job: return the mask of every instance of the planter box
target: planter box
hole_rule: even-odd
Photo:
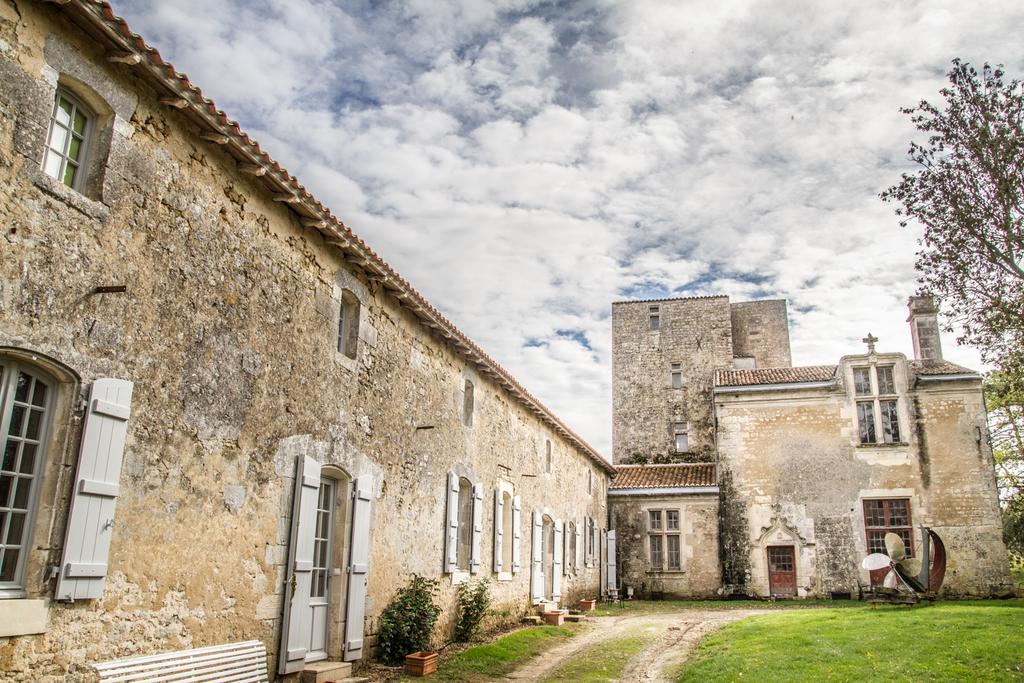
[[[564,613],[561,611],[553,611],[544,613],[543,617],[546,624],[551,625],[560,626],[564,624]]]
[[[596,599],[582,599],[579,603],[580,610],[585,611],[593,611],[596,606]]]
[[[405,672],[413,676],[427,676],[436,672],[438,656],[437,652],[415,652],[406,656],[405,661]]]

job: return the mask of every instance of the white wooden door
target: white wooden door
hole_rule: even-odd
[[[607,554],[606,569],[606,579],[607,583],[606,592],[609,596],[615,596],[617,593],[617,571],[616,548],[616,534],[615,530],[609,530],[607,533],[606,550]]]
[[[533,604],[538,604],[544,600],[543,543],[543,525],[542,516],[539,510],[534,510],[532,522],[531,547],[531,563],[532,567],[531,576],[531,599]]]
[[[336,481],[322,477],[319,489],[314,530],[314,545],[310,592],[310,613],[311,619],[310,642],[306,656],[306,662],[323,660],[327,658],[328,630],[330,619],[331,576],[333,568],[331,564],[333,537],[334,515],[336,496]]]
[[[312,458],[300,456],[297,461],[292,512],[289,554],[284,590],[284,602],[279,659],[279,674],[292,673],[301,670],[304,666],[311,641],[312,613],[310,604],[314,553],[314,536],[318,500],[321,480],[319,463]]]

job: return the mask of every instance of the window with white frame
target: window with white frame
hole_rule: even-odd
[[[85,181],[85,165],[89,139],[94,119],[92,112],[77,98],[63,88],[57,88],[43,158],[43,168],[44,172],[69,187],[82,192]]]
[[[672,363],[670,375],[671,379],[671,389],[681,389],[683,386],[682,367],[681,363]]]
[[[358,298],[348,289],[342,291],[341,301],[339,307],[337,345],[337,351],[352,359],[356,357],[359,330],[360,304]]]
[[[461,570],[469,570],[472,544],[473,524],[473,503],[472,484],[467,478],[459,477],[458,504],[458,521],[456,567]]]
[[[507,491],[502,491],[502,541],[501,554],[503,571],[508,572],[512,572],[513,562],[513,544],[514,540],[513,515],[513,507],[514,503],[512,495]]]
[[[574,573],[578,572],[577,555],[576,524],[570,520],[566,525],[565,530],[567,551],[566,556],[563,560],[565,564],[566,573],[570,571]]]
[[[654,571],[677,571],[681,569],[680,541],[680,511],[676,509],[647,510],[647,522],[650,569]]]
[[[45,379],[33,368],[0,358],[0,412],[3,438],[0,465],[0,597],[15,595],[24,589],[25,567],[31,543],[33,520],[41,473],[53,391],[51,383]]]
[[[898,411],[898,397],[896,390],[893,365],[872,365],[853,368],[854,391],[856,404],[859,442],[863,444],[890,444],[902,442]]]
[[[689,451],[688,438],[688,423],[684,422],[674,422],[672,426],[673,438],[673,448],[676,453],[685,453]]]

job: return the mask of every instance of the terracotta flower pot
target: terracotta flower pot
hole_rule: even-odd
[[[596,599],[580,599],[579,606],[582,611],[594,611],[596,604]]]
[[[559,610],[548,612],[544,613],[543,617],[546,624],[551,625],[560,626],[564,624],[564,613]]]
[[[437,652],[413,652],[405,657],[405,672],[413,676],[427,676],[436,672],[438,656]]]

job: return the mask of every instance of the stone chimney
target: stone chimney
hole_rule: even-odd
[[[908,299],[909,316],[908,321],[911,327],[914,355],[916,360],[942,360],[942,354],[937,317],[938,309],[933,297],[929,295],[915,295]]]

